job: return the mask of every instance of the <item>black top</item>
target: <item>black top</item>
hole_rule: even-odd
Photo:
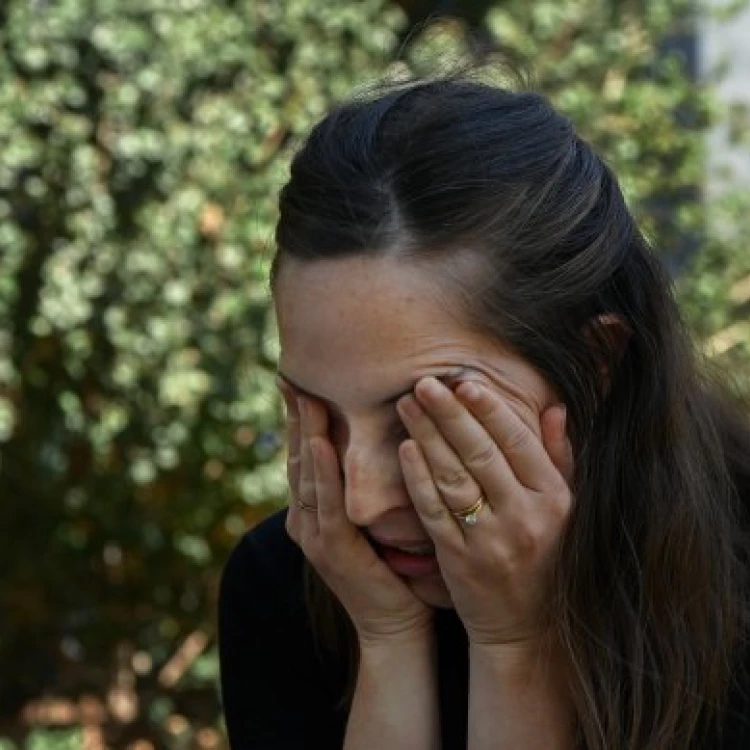
[[[317,657],[304,604],[302,571],[303,555],[284,529],[286,511],[277,512],[244,535],[231,554],[222,577],[219,605],[219,642],[223,703],[230,744],[233,750],[297,750],[342,748],[347,715],[336,707],[344,688],[344,675],[324,666]],[[465,750],[468,697],[468,660],[466,635],[456,614],[448,610],[436,611],[439,673],[440,707],[444,750]],[[734,691],[730,704],[723,745],[715,741],[706,746],[712,750],[750,750],[750,705],[750,696]]]

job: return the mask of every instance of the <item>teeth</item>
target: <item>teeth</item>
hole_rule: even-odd
[[[434,547],[431,545],[421,545],[417,546],[406,547],[406,546],[396,548],[402,551],[406,552],[410,554],[423,555],[430,555],[434,553]]]

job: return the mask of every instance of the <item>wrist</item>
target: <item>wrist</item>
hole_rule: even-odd
[[[515,675],[525,679],[534,674],[539,674],[540,670],[547,674],[553,674],[561,678],[567,673],[568,661],[564,650],[554,637],[541,637],[536,639],[521,640],[505,643],[487,643],[469,642],[469,653],[471,661],[480,661],[493,671],[506,674],[509,678]]]
[[[360,654],[355,691],[346,732],[345,748],[388,747],[394,750],[434,750],[441,747],[438,689],[437,643],[433,632],[412,631],[385,638],[367,638],[360,642]]]
[[[356,629],[360,651],[367,650],[377,652],[404,648],[406,649],[433,644],[436,638],[433,619],[431,615],[420,622],[411,624],[407,627],[397,629],[367,630]]]
[[[431,626],[413,630],[389,634],[367,635],[358,634],[359,649],[362,656],[371,655],[376,658],[382,655],[417,653],[423,651],[429,651],[436,647],[436,635],[433,626]]]
[[[569,679],[569,662],[565,650],[558,646],[552,646],[551,639],[540,639],[533,642],[519,642],[499,644],[470,643],[470,671],[469,748],[540,748],[560,750],[574,750],[576,735],[576,711]]]

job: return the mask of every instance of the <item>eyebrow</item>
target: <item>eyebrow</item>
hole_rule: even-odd
[[[308,390],[304,388],[280,370],[277,370],[277,375],[287,382],[302,394],[316,399],[321,401],[330,407],[337,409],[337,405],[321,395]],[[382,407],[391,406],[404,396],[413,392],[414,388],[420,377],[408,388],[396,394],[387,397],[379,401],[375,406]],[[459,367],[452,371],[433,376],[450,387],[450,382],[458,378],[462,375],[471,369],[464,367]]]

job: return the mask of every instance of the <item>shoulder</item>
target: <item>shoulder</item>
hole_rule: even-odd
[[[285,526],[287,510],[283,509],[273,514],[244,534],[231,552],[223,571],[220,590],[220,611],[227,615],[227,609],[234,607],[245,609],[252,607],[260,615],[300,613],[304,608],[303,581],[303,554],[287,534]],[[262,607],[257,606],[262,601],[267,605]]]
[[[232,551],[224,568],[219,594],[218,634],[222,703],[231,748],[261,747],[276,750],[304,750],[309,747],[341,747],[345,719],[335,708],[340,689],[317,658],[305,604],[303,580],[304,556],[285,531],[286,514],[284,510],[275,513],[242,536]]]

